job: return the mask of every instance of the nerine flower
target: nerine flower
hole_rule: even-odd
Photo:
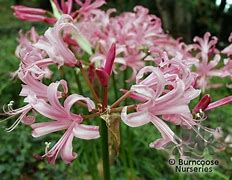
[[[228,71],[227,73],[223,68],[217,68],[217,66],[221,59],[219,52],[215,47],[218,40],[215,36],[209,37],[211,36],[209,32],[206,32],[203,38],[197,37],[194,38],[194,42],[196,42],[196,43],[189,46],[191,50],[191,48],[197,50],[196,58],[200,60],[198,62],[194,64],[196,68],[196,72],[198,75],[197,83],[197,87],[200,87],[203,91],[208,87],[210,87],[208,82],[210,78],[211,77],[215,76],[220,77],[225,77],[229,75]]]
[[[150,144],[150,147],[154,147],[158,149],[162,148],[169,143],[172,142],[177,145],[181,141],[167,125],[165,122],[166,121],[189,128],[194,128],[193,126],[197,125],[196,121],[193,118],[189,109],[188,105],[191,100],[198,96],[200,92],[197,90],[188,92],[186,90],[184,81],[182,80],[176,75],[175,79],[168,81],[167,77],[165,78],[164,74],[159,68],[155,67],[147,66],[140,70],[136,77],[136,84],[131,87],[130,91],[134,93],[134,95],[144,99],[142,104],[139,104],[137,107],[136,112],[127,114],[127,106],[122,110],[121,117],[124,122],[125,123],[130,126],[135,127],[144,125],[150,122],[155,125],[160,132],[163,137]],[[167,84],[172,86],[172,90],[166,92],[166,88]],[[142,78],[146,72],[152,73],[142,80]],[[159,117],[162,116],[162,119]]]
[[[37,22],[45,22],[50,24],[54,24],[56,22],[56,18],[48,16],[48,11],[42,9],[36,8],[32,8],[20,5],[15,5],[17,6],[12,6],[13,11],[14,9],[14,14],[18,19],[26,21]]]
[[[24,34],[20,31],[19,45],[18,45],[15,53],[16,55],[20,60],[21,61],[18,69],[14,74],[14,76],[18,75],[19,71],[20,72],[22,78],[23,76],[22,74],[27,75],[27,73],[31,73],[31,75],[36,79],[40,79],[40,81],[43,77],[50,78],[52,74],[48,67],[49,65],[54,64],[52,60],[49,58],[45,58],[46,54],[39,49],[35,47],[34,48],[34,44],[38,42],[39,38],[39,36],[35,30],[33,27],[32,29],[28,31]]]
[[[34,46],[39,49],[44,50],[53,61],[60,66],[64,65],[64,64],[68,66],[74,66],[78,63],[76,58],[72,51],[68,48],[67,44],[63,41],[62,32],[63,31],[69,32],[74,30],[78,31],[75,27],[72,22],[73,19],[68,15],[63,15],[57,22],[54,26],[53,28],[49,28],[45,33],[43,38],[42,36],[37,43]]]
[[[63,105],[59,102],[58,93],[59,95],[58,88],[61,82],[51,83],[48,88],[47,93],[48,102],[42,99],[37,99],[37,102],[33,104],[33,108],[38,112],[48,118],[52,119],[54,121],[49,122],[35,123],[31,125],[33,130],[32,134],[34,137],[38,137],[46,135],[57,131],[66,130],[64,134],[60,139],[51,149],[46,151],[43,157],[47,157],[50,163],[54,163],[59,153],[65,163],[69,163],[78,156],[73,152],[72,147],[72,141],[74,136],[81,139],[95,139],[100,137],[99,130],[98,126],[86,125],[82,124],[83,120],[82,115],[72,113],[71,110],[72,106],[79,101],[84,101],[87,106],[89,111],[92,111],[95,107],[94,102],[88,98],[82,96],[77,94],[72,94],[66,98]]]
[[[19,5],[12,6],[13,12],[14,10],[14,15],[19,19],[24,21],[39,22],[44,22],[50,24],[54,24],[63,14],[67,14],[71,16],[75,19],[83,15],[85,16],[90,14],[104,4],[105,4],[105,0],[86,0],[83,2],[80,0],[75,0],[76,4],[80,7],[78,10],[73,10],[74,0],[61,0],[59,4],[59,0],[51,0],[51,5],[53,12],[38,8],[33,8],[25,6]]]
[[[48,100],[47,96],[48,86],[44,85],[40,80],[34,79],[32,75],[29,73],[25,75],[21,72],[19,72],[18,75],[22,82],[23,82],[21,91],[19,95],[23,97],[25,97],[23,101],[27,104],[26,105],[22,107],[17,109],[13,109],[13,101],[11,101],[8,105],[7,111],[4,107],[5,114],[9,116],[9,117],[4,120],[17,116],[19,116],[15,122],[9,128],[5,129],[10,132],[11,131],[15,129],[20,122],[21,122],[28,125],[33,123],[35,121],[35,117],[32,115],[27,115],[31,112],[35,114],[35,112],[33,108],[33,105],[38,101],[36,100],[41,99],[46,102]],[[57,92],[57,97],[60,98],[64,95],[62,94],[67,94],[68,88],[67,90],[67,85],[66,81],[62,80],[60,82],[61,86],[62,85],[64,92]]]
[[[221,51],[223,54],[227,54],[228,56],[232,55],[232,44],[231,44],[225,48]],[[229,42],[232,42],[232,33],[231,33],[229,38]]]

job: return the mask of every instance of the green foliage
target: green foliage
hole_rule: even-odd
[[[46,141],[54,143],[61,137],[63,132],[54,134],[43,138],[34,139],[31,135],[31,128],[20,124],[13,132],[9,133],[5,132],[3,128],[11,126],[15,119],[12,119],[1,124],[0,129],[0,179],[4,180],[13,179],[61,179],[95,179],[100,179],[98,170],[101,165],[100,144],[100,140],[96,140],[86,141],[77,139],[73,140],[74,150],[78,152],[78,158],[70,165],[66,165],[58,158],[56,165],[50,165],[44,160],[38,160],[32,156],[36,154],[43,155]],[[122,144],[119,157],[115,157],[114,165],[111,168],[113,179],[184,179],[191,179],[195,180],[200,179],[225,179],[231,176],[232,168],[232,164],[229,157],[232,157],[231,148],[215,154],[214,158],[220,159],[220,166],[216,168],[213,173],[203,174],[181,174],[175,173],[173,169],[168,165],[168,154],[162,151],[155,150],[148,147],[149,143],[160,137],[158,131],[152,126],[147,125],[140,128],[129,128],[122,124],[122,136],[121,138]],[[0,98],[1,96],[0,106],[6,104],[11,100],[15,100],[14,108],[23,106],[22,98],[17,97],[21,89],[20,82],[16,79],[12,80],[9,74],[17,69],[19,62],[14,54],[17,45],[16,38],[16,34],[19,28],[29,29],[33,23],[23,23],[14,19],[9,10],[10,6],[13,1],[9,1],[8,5],[0,8],[0,12],[4,14],[4,18],[0,18],[0,45],[1,49],[0,54]],[[232,105],[227,105],[217,109],[209,115],[209,119],[204,123],[211,128],[215,128],[220,125],[224,131],[225,135],[232,132],[231,120],[232,114]],[[220,88],[222,89],[209,91],[214,101],[225,96],[231,95],[231,91],[226,88]],[[70,80],[70,82],[76,82],[76,70],[64,68],[65,74],[65,78]],[[76,83],[68,83],[73,92],[81,92]],[[120,96],[120,92],[116,95],[112,88],[110,95],[110,103],[112,103],[115,96]],[[129,75],[118,74],[117,77],[121,80],[125,79]],[[88,91],[82,79],[79,80],[82,84],[84,93]],[[41,24],[37,28],[41,32],[45,30],[45,26]],[[125,85],[117,83],[118,89],[125,88]],[[37,119],[41,121],[43,117],[37,115]],[[53,78],[60,79],[60,75],[58,74]],[[225,80],[224,84],[229,83],[229,80]],[[132,9],[132,6],[127,7]],[[217,79],[212,81],[218,81]]]

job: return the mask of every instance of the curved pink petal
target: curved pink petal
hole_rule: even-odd
[[[142,68],[136,76],[136,82],[140,84],[148,85],[149,86],[152,82],[153,81],[154,83],[155,79],[157,84],[156,90],[156,94],[155,97],[157,97],[161,95],[163,91],[165,84],[165,80],[163,74],[159,69],[160,68],[149,66],[145,66],[147,67]],[[151,72],[152,74],[146,78],[144,80],[140,81],[144,75],[144,74],[148,72]],[[156,78],[152,78],[150,81],[150,77],[154,76],[154,74]]]
[[[59,131],[66,129],[70,126],[70,122],[69,121],[65,121],[59,122],[60,121],[55,121],[53,122],[48,122],[36,123],[31,125],[32,129],[33,129],[32,134],[33,137],[38,137],[46,135],[54,132]]]
[[[175,103],[179,101],[179,100],[184,94],[185,89],[185,85],[183,81],[179,79],[178,79],[175,85],[174,89],[169,92],[158,98],[157,99],[156,101],[161,107],[161,103],[164,107],[169,105],[172,104],[174,105]]]
[[[80,125],[76,125],[73,130],[73,132],[74,136],[78,138],[87,140],[99,138],[100,137],[99,128],[98,126],[89,125],[85,125],[81,124]]]
[[[151,119],[151,122],[154,124],[161,134],[162,135],[162,139],[159,139],[154,142],[150,144],[150,147],[153,147],[159,149],[163,149],[165,145],[171,142],[175,143],[173,144],[178,144],[178,142],[176,140],[176,136],[172,130],[167,126],[167,124],[162,121],[162,120],[155,116],[154,115]]]
[[[63,161],[67,164],[71,163],[77,156],[77,155],[74,151],[73,153],[73,148],[72,144],[73,138],[74,137],[73,133],[71,133],[66,140],[63,146],[62,147],[60,154]]]
[[[232,96],[228,96],[228,97],[223,98],[219,100],[209,104],[207,108],[204,110],[207,111],[221,106],[232,102]]]
[[[68,96],[64,102],[64,107],[66,111],[66,112],[70,112],[70,110],[73,105],[74,104],[78,101],[82,101],[86,102],[87,106],[89,111],[93,111],[91,110],[95,109],[95,105],[93,101],[90,98],[81,96],[82,95],[75,94],[71,94],[73,95]]]
[[[121,113],[121,118],[123,122],[129,126],[134,127],[138,127],[146,124],[150,122],[151,118],[150,113],[147,111],[141,111],[128,114],[127,113],[127,107],[124,107]]]
[[[229,55],[232,55],[232,44],[228,46],[221,51],[221,53]]]
[[[64,112],[65,114],[65,110],[64,108],[61,104],[58,98],[58,89],[59,85],[62,85],[65,92],[67,89],[67,82],[63,80],[60,81],[55,83],[51,83],[48,87],[47,92],[47,97],[49,102],[53,108],[61,112]]]
[[[45,102],[41,100],[39,101],[35,104],[33,106],[34,109],[38,112],[46,117],[47,117],[54,120],[69,120],[70,117],[69,116],[67,113],[60,111],[51,106]]]
[[[135,92],[144,97],[148,99],[153,99],[155,98],[154,93],[155,95],[155,91],[147,86],[143,85],[134,85],[131,87],[131,91],[134,92]]]

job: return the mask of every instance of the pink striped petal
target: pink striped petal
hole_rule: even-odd
[[[66,112],[70,112],[70,110],[73,105],[74,104],[78,101],[82,101],[86,102],[87,106],[89,111],[93,111],[91,110],[95,109],[95,105],[93,101],[90,98],[81,96],[82,95],[75,94],[71,94],[73,95],[68,96],[64,102],[64,107],[66,111]]]
[[[152,96],[156,97],[160,96],[162,94],[165,84],[165,80],[163,74],[160,70],[159,68],[151,66],[147,66],[143,68],[142,68],[136,76],[136,82],[140,84],[143,84],[149,86],[151,83],[153,81],[155,80],[157,82],[156,93]],[[152,74],[140,82],[140,81],[143,77],[145,73],[149,73],[147,72],[151,72]],[[150,79],[150,77],[154,76],[155,74],[155,79],[154,77],[152,81]],[[149,80],[149,82],[146,82],[146,80]]]
[[[167,124],[162,121],[162,120],[155,116],[154,115],[152,119],[151,120],[151,121],[156,127],[158,129],[162,136],[162,139],[159,139],[155,141],[148,146],[153,147],[157,149],[164,149],[164,146],[171,142],[175,143],[173,144],[178,144],[175,139],[175,135],[173,131],[167,126]]]
[[[144,85],[134,85],[131,87],[131,91],[134,92],[135,92],[144,97],[148,99],[153,99],[155,98],[154,93],[155,95],[155,91],[152,89]]]
[[[68,121],[69,117],[68,114],[64,112],[58,110],[48,104],[44,101],[40,100],[40,101],[33,105],[33,108],[38,112],[46,117],[47,117],[54,120],[62,120],[60,121],[67,119]]]
[[[146,124],[150,122],[151,118],[150,113],[147,111],[141,111],[132,113],[128,115],[127,112],[127,107],[124,107],[121,113],[121,118],[123,122],[129,126],[134,127],[138,127]]]
[[[232,96],[228,96],[228,97],[223,98],[215,102],[209,104],[207,108],[204,110],[206,111],[219,107],[232,102]]]
[[[58,96],[58,89],[59,85],[62,85],[65,92],[66,90],[67,92],[67,82],[63,80],[60,81],[55,83],[51,83],[48,88],[47,91],[47,96],[48,100],[52,107],[59,111],[66,113],[65,112],[64,108],[59,101],[57,94]]]
[[[70,122],[66,121],[68,122],[62,122],[52,121],[54,122],[50,122],[36,123],[31,125],[32,129],[33,129],[32,136],[34,137],[38,137],[46,135],[54,132],[59,131],[66,129],[70,126]]]
[[[71,163],[77,156],[77,155],[74,151],[73,153],[73,148],[72,144],[73,138],[74,137],[73,133],[71,133],[66,140],[63,146],[62,147],[60,154],[63,161],[67,164]]]
[[[89,125],[85,125],[81,124],[80,125],[76,125],[73,130],[74,136],[78,138],[87,140],[99,138],[100,137],[99,128],[98,126]]]

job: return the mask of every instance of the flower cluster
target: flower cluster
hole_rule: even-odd
[[[13,7],[16,17],[21,20],[46,22],[53,25],[43,35],[39,36],[34,28],[25,33],[21,32],[18,40],[19,44],[16,50],[16,55],[20,60],[19,69],[14,73],[22,82],[22,89],[19,95],[24,97],[25,106],[18,109],[13,109],[13,102],[8,103],[8,109],[4,108],[5,113],[12,117],[19,116],[14,124],[6,130],[11,131],[21,122],[32,127],[32,137],[38,137],[59,131],[65,130],[64,134],[51,149],[47,143],[43,157],[47,158],[50,163],[54,163],[59,154],[65,163],[69,163],[76,158],[77,154],[73,152],[72,143],[74,136],[81,139],[95,139],[100,137],[99,126],[84,123],[90,118],[94,119],[101,117],[110,128],[112,113],[120,113],[122,122],[129,126],[136,127],[151,123],[156,127],[163,137],[149,144],[151,148],[164,149],[170,143],[178,147],[180,154],[184,156],[183,147],[184,143],[180,137],[174,133],[168,125],[170,123],[185,129],[193,130],[200,137],[207,142],[201,135],[199,129],[203,129],[210,133],[217,139],[220,135],[218,130],[206,128],[200,123],[207,118],[203,112],[231,102],[232,98],[227,97],[212,104],[209,94],[203,97],[193,110],[190,109],[190,102],[197,97],[208,88],[215,86],[210,84],[210,77],[214,76],[223,77],[231,77],[231,61],[232,49],[230,45],[220,52],[216,47],[217,37],[211,37],[210,33],[206,33],[203,38],[198,37],[194,38],[194,44],[187,45],[179,39],[175,39],[164,31],[160,20],[157,16],[149,14],[149,10],[141,6],[136,6],[133,12],[126,12],[116,16],[111,15],[117,10],[111,9],[105,11],[98,9],[106,2],[102,0],[87,0],[83,1],[77,0],[61,0],[60,4],[57,0],[50,1],[54,12],[36,8],[31,8],[19,5]],[[134,84],[128,89],[123,91],[123,95],[111,105],[108,104],[109,81],[112,73],[116,74],[128,68],[132,69],[131,77],[126,81]],[[63,66],[81,71],[76,76],[82,76],[92,95],[72,93],[68,87],[69,80],[64,78]],[[131,98],[136,103],[120,107],[121,102],[127,98]],[[37,113],[49,118],[49,122],[42,122],[35,118]],[[217,68],[222,56],[228,55],[223,65]],[[61,72],[61,78],[57,81],[56,73]],[[232,41],[232,34],[228,40]],[[77,106],[77,111],[72,110]],[[87,111],[79,111],[80,108]],[[78,5],[79,9],[74,10]]]

